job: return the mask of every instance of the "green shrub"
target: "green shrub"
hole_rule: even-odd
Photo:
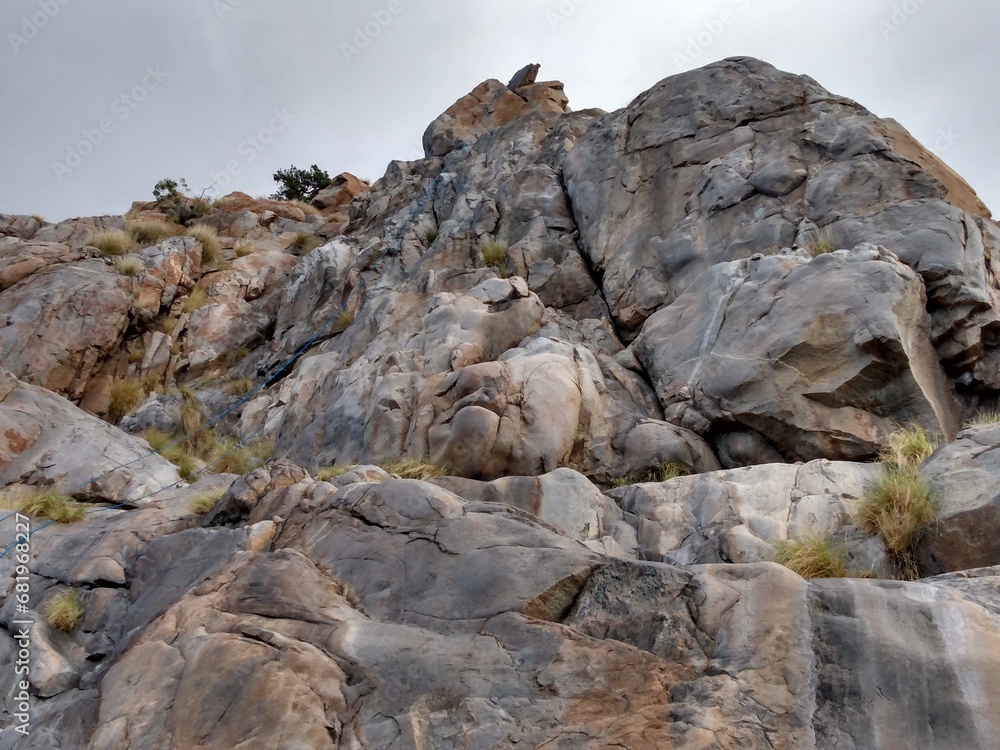
[[[180,227],[158,220],[132,220],[127,223],[127,230],[134,241],[141,247],[147,247],[155,245],[171,237],[178,236],[184,232]]]
[[[54,489],[45,489],[36,491],[19,502],[19,511],[32,517],[45,518],[64,524],[70,524],[83,520],[86,515],[87,507],[83,504],[73,501],[69,496]]]
[[[439,233],[438,227],[432,225],[424,228],[421,232],[421,236],[427,246],[429,246],[435,242]]]
[[[220,260],[222,253],[222,248],[216,230],[212,227],[202,224],[196,224],[188,229],[186,235],[195,238],[202,246],[202,265],[211,265],[216,263]]]
[[[108,230],[94,233],[87,239],[87,244],[97,248],[106,255],[113,256],[122,256],[133,252],[137,249],[134,241],[129,234],[121,230]]]
[[[441,476],[448,476],[453,473],[448,468],[412,459],[396,459],[386,463],[382,468],[388,473],[393,474],[403,479],[416,479],[423,480]]]
[[[114,381],[111,386],[108,413],[109,420],[113,423],[117,423],[120,419],[133,411],[143,402],[147,393],[140,378],[129,377]]]
[[[127,255],[120,258],[117,264],[118,271],[123,275],[131,277],[137,277],[145,271],[145,265],[141,257],[134,255]]]
[[[279,189],[271,196],[272,199],[291,201],[297,200],[307,202],[312,201],[319,192],[332,184],[332,179],[329,174],[314,164],[307,171],[294,166],[275,172],[273,176],[274,181],[279,185]]]
[[[48,624],[54,628],[69,633],[75,629],[84,616],[84,609],[83,602],[79,594],[74,590],[64,590],[51,597],[44,608],[44,615]]]

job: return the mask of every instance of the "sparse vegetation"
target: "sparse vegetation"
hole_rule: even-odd
[[[146,396],[152,393],[163,393],[163,377],[160,373],[151,371],[145,373],[140,380],[141,384]]]
[[[128,377],[119,379],[113,382],[110,391],[110,399],[108,407],[108,417],[111,422],[115,423],[138,407],[146,397],[147,393],[140,378]]]
[[[216,230],[212,227],[202,224],[197,224],[188,228],[186,235],[195,238],[202,246],[202,265],[212,265],[216,263],[221,259],[222,249]]]
[[[175,180],[167,178],[156,183],[153,190],[154,201],[157,209],[182,226],[187,226],[190,222],[205,216],[213,204],[202,196],[194,197],[187,194],[189,189],[185,179]]]
[[[277,200],[311,202],[319,192],[332,184],[332,179],[328,173],[314,164],[307,170],[298,168],[293,165],[286,169],[275,172],[273,176],[274,181],[279,185],[279,189],[270,198]]]
[[[429,246],[435,242],[439,233],[438,227],[433,224],[422,229],[420,233],[425,244]]]
[[[248,243],[240,243],[235,246],[234,251],[237,257],[240,258],[248,256],[254,253],[254,248],[252,244]]]
[[[1000,424],[1000,410],[996,409],[988,409],[979,412],[967,422],[967,426],[979,426]]]
[[[248,347],[242,346],[236,348],[233,352],[233,361],[238,362],[246,358],[251,354],[251,350]]]
[[[356,318],[355,312],[350,310],[345,309],[338,314],[335,320],[337,327],[342,331],[346,330],[347,328],[351,326]]]
[[[658,483],[668,481],[675,478],[689,476],[694,473],[690,467],[680,464],[664,461],[655,467],[629,474],[614,481],[614,486],[618,487],[641,483]]]
[[[134,241],[129,234],[121,230],[97,231],[88,238],[87,244],[97,248],[106,255],[113,256],[122,256],[131,253],[137,249]]]
[[[123,275],[131,277],[137,277],[145,271],[145,265],[141,257],[130,254],[122,257],[118,260],[117,265],[118,271]]]
[[[259,468],[274,455],[274,442],[260,437],[241,445],[230,438],[221,441],[212,460],[219,459],[217,463],[213,465],[212,470],[218,473],[224,473],[245,474]]]
[[[189,506],[191,512],[197,515],[205,515],[212,509],[221,497],[225,494],[225,490],[221,488],[198,493],[193,496],[190,501]]]
[[[69,524],[85,519],[87,507],[83,504],[74,501],[69,496],[54,489],[39,489],[17,503],[19,511],[27,515],[40,518],[47,518],[58,523]]]
[[[329,465],[318,470],[315,477],[318,481],[326,482],[341,476],[351,470],[354,467],[341,465]]]
[[[156,452],[160,451],[171,442],[171,438],[167,433],[155,429],[151,429],[144,432],[142,436],[149,444],[152,450]]]
[[[841,578],[852,577],[848,569],[846,552],[843,548],[834,546],[830,539],[817,539],[798,541],[784,540],[775,545],[776,551],[776,561],[804,578],[810,579],[819,578]]]
[[[323,240],[314,234],[307,232],[298,232],[295,236],[290,246],[291,249],[300,255],[305,255],[323,244]]]
[[[884,463],[903,468],[917,469],[935,450],[936,445],[923,429],[917,425],[901,429],[892,435],[888,444],[881,452],[880,457]]]
[[[132,220],[127,223],[127,230],[135,242],[141,247],[147,247],[155,245],[171,237],[181,235],[184,231],[177,226],[158,220],[142,219],[140,220]]]
[[[900,562],[908,562],[914,545],[919,535],[936,520],[936,507],[929,485],[912,467],[883,466],[879,476],[863,500],[859,510],[859,525],[867,533],[880,536],[891,554]]]
[[[292,200],[288,202],[295,207],[301,209],[306,216],[317,216],[321,215],[320,209],[310,203],[300,200]]]
[[[493,238],[488,238],[479,243],[479,249],[483,257],[485,265],[498,270],[504,265],[508,248],[507,243]]]
[[[382,468],[387,472],[396,475],[403,479],[416,479],[423,480],[441,476],[449,476],[453,473],[448,468],[412,459],[398,459],[387,462]]]
[[[54,628],[69,633],[75,629],[84,616],[84,608],[82,599],[77,591],[71,589],[58,592],[50,598],[44,609],[44,615],[48,624]]]
[[[129,351],[128,358],[128,362],[131,364],[137,364],[141,362],[145,356],[146,351],[144,347],[140,345],[133,348]]]
[[[839,249],[829,230],[825,229],[816,232],[807,242],[805,248],[809,254],[813,257],[833,252]]]
[[[32,214],[31,217],[33,219],[37,222],[42,225],[46,224],[47,222],[44,217],[38,214]]]
[[[244,396],[250,393],[253,389],[253,381],[248,377],[242,377],[231,380],[226,384],[225,388],[228,393],[233,396]]]
[[[207,295],[201,287],[195,287],[184,302],[182,308],[182,312],[187,313],[193,312],[203,307],[208,304],[209,300]]]

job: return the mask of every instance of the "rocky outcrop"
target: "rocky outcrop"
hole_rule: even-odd
[[[811,258],[793,255],[761,257],[714,266],[693,282],[679,298],[649,319],[634,345],[637,358],[646,366],[669,419],[702,433],[722,424],[740,424],[766,436],[788,459],[851,459],[873,455],[897,424],[917,424],[930,432],[953,436],[960,422],[959,406],[932,347],[923,286],[918,276],[884,250],[870,245]]]
[[[857,570],[887,572],[884,549],[878,539],[864,537],[854,525],[858,507],[878,473],[876,466],[821,460],[802,465],[766,465],[677,478],[661,483],[641,483],[613,490],[608,494],[623,508],[625,520],[637,531],[641,559],[680,565],[774,561],[779,542],[807,542],[813,539],[832,539],[844,546],[849,560]]]
[[[10,373],[0,369],[0,488],[17,483],[39,487],[55,487],[63,491],[74,490],[74,495],[110,501],[116,503],[133,501],[177,482],[180,478],[174,466],[158,456],[149,456],[149,446],[141,439],[126,435],[102,421],[85,413],[62,398],[44,389],[20,382]],[[127,466],[94,481],[90,480],[123,465]]]
[[[921,474],[929,483],[939,507],[937,521],[921,541],[921,561],[926,571],[943,573],[1000,565],[1000,424],[986,424],[965,429],[953,443],[942,446],[921,468]]]
[[[12,495],[49,483],[98,504],[121,503],[70,525],[37,525],[28,562],[28,613],[17,612],[12,559],[0,558],[0,660],[9,665],[17,613],[38,622],[31,684],[34,732],[25,739],[12,727],[13,672],[0,669],[0,748],[562,748],[992,748],[999,734],[1000,569],[995,566],[996,427],[958,428],[962,418],[1000,392],[1000,231],[970,187],[893,122],[760,61],[737,57],[664,80],[619,112],[570,112],[561,83],[536,83],[537,65],[480,86],[428,126],[423,160],[393,163],[370,188],[345,173],[310,207],[234,194],[199,209],[220,240],[174,237],[141,249],[123,269],[85,243],[92,230],[126,226],[124,216],[49,223],[0,215],[0,353],[16,375],[0,374],[0,487]],[[915,582],[856,579],[807,581],[773,562],[794,542],[830,541],[855,575],[898,575],[883,543],[858,529],[858,507],[880,471],[872,462],[901,424],[920,426],[946,443],[920,470],[940,499],[941,521],[919,538],[922,568],[953,573]],[[144,456],[146,443],[84,413],[52,390],[104,414],[113,383],[159,391],[119,421],[124,430],[181,433],[203,416],[221,433],[276,438],[275,458],[244,476],[217,475],[185,487],[167,462]],[[48,603],[69,590],[83,604],[80,622],[66,633],[45,622]],[[406,457],[431,481],[401,479],[375,464]],[[156,204],[136,204],[129,217],[163,218]]]

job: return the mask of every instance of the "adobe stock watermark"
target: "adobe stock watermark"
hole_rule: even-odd
[[[371,45],[373,41],[383,33],[391,24],[395,18],[403,12],[404,8],[400,0],[389,0],[385,7],[379,10],[370,12],[371,19],[362,25],[355,27],[353,36],[350,43],[341,42],[340,49],[345,61],[349,63]]]
[[[949,126],[938,130],[931,144],[931,150],[938,155],[942,155],[952,148],[955,144],[961,140],[961,136]]]
[[[696,60],[723,35],[730,26],[738,21],[740,17],[752,4],[753,0],[732,0],[733,7],[724,9],[714,17],[702,22],[702,28],[688,37],[682,52],[675,52],[673,56],[674,62],[677,66],[679,71],[687,70],[694,66]]]
[[[11,624],[11,633],[16,646],[16,652],[13,665],[15,678],[13,697],[14,702],[9,712],[13,719],[13,727],[16,732],[25,736],[30,735],[31,715],[30,675],[31,657],[31,629],[34,623],[28,616],[30,612],[30,581],[28,565],[30,560],[30,540],[31,530],[29,517],[15,513],[15,540],[13,560],[15,564],[15,581],[13,597],[16,603],[16,615]]]
[[[67,5],[72,0],[39,0],[38,4],[39,10],[28,16],[23,17],[19,33],[9,32],[7,38],[11,45],[14,52],[18,53],[22,47],[30,43],[58,14],[63,6]]]
[[[241,159],[234,159],[228,162],[222,171],[208,173],[211,183],[204,193],[210,197],[218,197],[232,182],[234,177],[238,176],[246,165],[252,163],[275,139],[277,135],[284,131],[296,116],[286,108],[276,108],[272,110],[271,117],[267,124],[256,132],[242,140],[236,150]]]
[[[215,10],[217,17],[222,21],[227,14],[235,11],[240,6],[243,4],[244,0],[213,0],[213,9]]]
[[[82,138],[76,143],[67,146],[64,161],[53,161],[52,166],[55,175],[60,183],[84,162],[105,140],[116,128],[118,124],[128,119],[131,115],[169,76],[160,66],[146,67],[146,74],[138,84],[112,101],[110,105],[111,114],[117,118],[103,117],[94,128],[85,129],[81,132]]]
[[[545,13],[546,20],[549,24],[551,29],[555,30],[569,19],[582,6],[589,0],[561,0],[556,8],[548,8]]]
[[[883,40],[887,40],[892,36],[902,30],[922,7],[927,4],[928,0],[904,0],[893,5],[888,16],[880,20],[878,24]]]

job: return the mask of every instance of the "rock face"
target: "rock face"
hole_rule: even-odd
[[[131,463],[151,452],[143,440],[124,434],[102,421],[83,412],[62,398],[44,389],[20,382],[9,372],[0,369],[0,487],[17,483],[50,486],[66,491],[82,486],[73,493],[78,496],[101,498],[117,503],[137,500],[147,494],[174,483],[180,479],[174,466],[158,456],[152,456],[140,462]],[[123,464],[130,465],[94,482],[87,481]]]
[[[68,526],[35,520],[28,563],[0,556],[0,664],[15,661],[17,617],[33,620],[32,734],[20,735],[12,711],[18,675],[0,667],[0,750],[214,748],[272,749],[727,748],[997,748],[1000,735],[1000,549],[997,545],[998,427],[960,425],[1000,393],[1000,231],[972,189],[896,123],[759,61],[738,57],[664,80],[618,112],[571,112],[560,82],[536,82],[538,66],[480,85],[427,127],[424,160],[392,163],[371,187],[345,173],[310,206],[232,194],[199,209],[219,237],[174,236],[139,248],[123,263],[86,244],[92,233],[164,217],[156,204],[135,204],[129,216],[49,222],[0,214],[0,488],[6,496],[49,484],[99,504],[124,503]],[[832,542],[856,575],[894,576],[883,540],[860,531],[859,507],[881,470],[875,460],[900,426],[919,426],[945,443],[919,470],[940,501],[940,521],[916,535],[924,580],[805,580],[774,561],[798,543]],[[209,474],[186,486],[166,460],[146,458],[147,444],[122,430],[183,433],[207,417],[220,437],[273,437],[276,457],[245,475]],[[81,620],[66,633],[48,622],[49,605],[68,592],[78,597]],[[123,384],[148,396],[121,408]],[[84,412],[105,415],[114,396],[118,428]],[[28,576],[27,601],[19,601],[14,575]]]
[[[928,479],[941,506],[937,523],[930,529],[922,544],[925,569],[934,572],[950,572],[1000,565],[1000,537],[996,534],[1000,520],[1000,423],[969,428],[961,433],[956,441],[939,449],[921,468],[922,475]]]
[[[808,460],[823,457],[849,459],[872,455],[894,429],[893,422],[918,425],[930,432],[953,436],[960,423],[960,408],[931,345],[923,286],[916,275],[887,252],[874,246],[860,246],[851,251],[839,251],[809,259],[793,256],[754,257],[712,267],[696,280],[675,302],[651,316],[634,345],[637,358],[647,367],[668,418],[703,433],[720,423],[735,421],[758,432],[783,449],[789,459]]]

